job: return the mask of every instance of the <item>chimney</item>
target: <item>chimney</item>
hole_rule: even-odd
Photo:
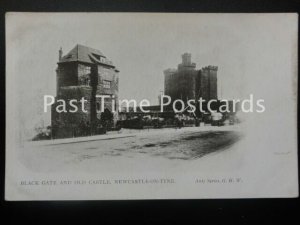
[[[59,54],[59,61],[61,61],[63,53],[62,48],[63,47],[60,47]]]

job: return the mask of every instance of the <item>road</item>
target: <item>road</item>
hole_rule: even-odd
[[[220,152],[228,149],[241,139],[243,135],[237,130],[231,127],[192,127],[190,128],[132,131],[125,130],[123,133],[128,132],[131,136],[112,139],[90,141],[40,146],[28,146],[23,148],[21,157],[25,165],[35,170],[55,170],[59,168],[64,169],[73,169],[82,165],[89,167],[97,166],[112,163],[116,166],[117,161],[121,165],[123,161],[132,163],[143,159],[145,163],[161,159],[169,161],[172,160],[188,161],[195,160],[213,152]],[[111,166],[102,168],[110,168]]]

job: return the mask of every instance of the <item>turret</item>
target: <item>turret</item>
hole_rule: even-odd
[[[59,54],[59,61],[61,61],[63,53],[62,48],[63,47],[60,47]]]
[[[191,54],[189,53],[184,53],[182,56],[182,65],[190,65],[191,63]]]

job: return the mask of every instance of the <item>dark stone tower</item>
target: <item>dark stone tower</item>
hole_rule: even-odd
[[[190,53],[184,53],[182,56],[182,63],[179,64],[177,69],[168,69],[164,71],[165,80],[164,87],[165,85],[164,94],[170,96],[173,102],[177,99],[181,99],[185,102],[190,99],[194,99],[197,101],[200,97],[206,101],[214,99],[218,100],[217,89],[217,72],[218,68],[215,66],[209,66],[205,67],[200,70],[196,70],[196,64],[192,62]]]
[[[195,99],[196,90],[195,88],[197,73],[196,69],[196,64],[191,62],[191,54],[185,52],[182,56],[182,63],[178,64],[178,69],[169,69],[164,71],[165,77],[165,95],[169,95],[172,99],[172,101],[179,99],[183,100],[185,102],[190,99]]]
[[[208,66],[203,68],[199,71],[200,79],[200,87],[199,92],[200,90],[199,96],[203,98],[204,100],[208,101],[214,99],[218,99],[217,90],[217,73],[218,67],[214,66]]]
[[[101,123],[101,117],[102,113],[100,111],[101,99],[96,98],[96,95],[109,95],[110,97],[114,97],[115,101],[113,103],[112,98],[105,101],[104,104],[105,110],[110,112],[113,114],[115,123],[117,116],[117,112],[113,113],[112,110],[115,103],[114,108],[117,109],[118,95],[118,71],[114,65],[98,50],[77,44],[69,53],[62,57],[62,49],[59,50],[59,59],[58,66],[56,70],[57,74],[57,94],[56,99],[62,99],[66,101],[73,99],[78,101],[84,97],[87,101],[85,105],[85,110],[88,112],[84,112],[81,107],[81,103],[77,103],[78,111],[73,113],[69,112],[63,112],[59,113],[55,110],[57,103],[52,106],[52,124],[54,137],[57,138],[70,137],[97,133],[97,128]]]

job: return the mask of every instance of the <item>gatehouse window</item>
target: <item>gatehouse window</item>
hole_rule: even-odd
[[[98,102],[96,104],[97,110],[99,113],[100,109],[100,103]]]
[[[111,88],[111,81],[104,80],[103,83],[103,87],[108,89]]]

